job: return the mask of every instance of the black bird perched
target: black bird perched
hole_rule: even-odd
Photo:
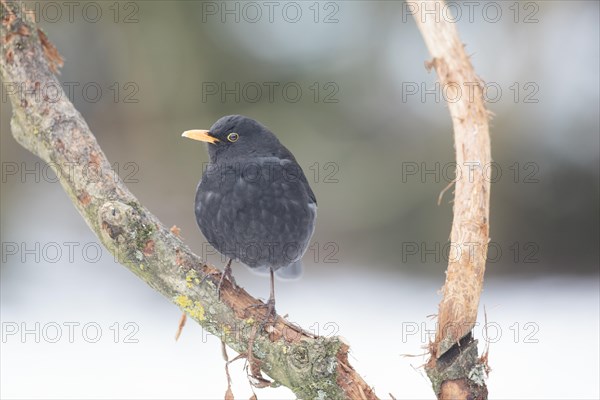
[[[212,246],[229,259],[218,287],[219,292],[223,280],[226,274],[235,287],[235,282],[231,273],[231,261],[235,259],[254,269],[268,269],[270,273],[271,288],[266,319],[275,314],[274,281],[273,271],[291,271],[292,275],[301,271],[300,261],[306,250],[315,227],[317,202],[314,194],[301,168],[290,151],[282,145],[273,133],[257,121],[241,115],[232,115],[220,118],[209,130],[190,130],[183,133],[184,137],[207,142],[210,163],[204,171],[196,192],[195,203],[196,219],[201,231]]]

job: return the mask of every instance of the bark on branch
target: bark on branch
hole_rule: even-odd
[[[0,0],[2,53],[0,59],[0,73],[13,108],[11,127],[13,135],[20,144],[55,168],[62,185],[87,223],[107,249],[126,267],[149,285],[178,306],[207,330],[220,338],[235,351],[246,354],[254,330],[263,317],[263,309],[248,306],[261,303],[243,290],[234,291],[228,281],[223,284],[220,302],[216,294],[216,284],[221,276],[219,271],[207,265],[140,203],[111,169],[110,164],[85,121],[63,93],[50,100],[43,97],[43,89],[51,85],[62,91],[60,83],[53,74],[63,62],[55,48],[27,15],[19,13],[19,2]],[[354,399],[376,399],[375,394],[350,365],[347,358],[348,346],[337,337],[314,337],[278,316],[271,330],[259,330],[252,344],[252,354],[262,370],[278,383],[291,389],[299,398]],[[96,171],[93,181],[87,178],[90,167]],[[207,274],[213,274],[203,284],[200,279]]]
[[[427,63],[427,68],[435,68],[442,87],[447,91],[449,99],[459,99],[448,104],[453,124],[457,167],[462,173],[457,172],[453,212],[454,216],[451,233],[451,249],[458,249],[458,254],[453,254],[448,264],[446,281],[442,290],[443,297],[439,306],[437,333],[430,349],[431,357],[426,368],[438,398],[467,399],[487,399],[487,390],[484,380],[487,364],[477,357],[477,341],[472,338],[471,333],[477,318],[480,294],[482,290],[489,237],[489,215],[490,181],[484,177],[484,170],[491,163],[488,113],[484,105],[483,86],[472,65],[459,38],[455,23],[447,21],[442,13],[446,8],[443,0],[426,0],[412,3],[413,15],[433,59]]]

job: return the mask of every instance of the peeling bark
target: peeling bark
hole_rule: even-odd
[[[430,349],[431,357],[426,368],[438,398],[467,399],[487,399],[487,392],[484,377],[487,366],[477,356],[477,342],[470,337],[477,318],[480,295],[482,291],[489,239],[489,223],[490,183],[485,177],[484,169],[490,165],[491,159],[488,121],[489,115],[484,103],[482,82],[476,74],[457,32],[455,23],[447,21],[441,13],[445,8],[444,0],[428,0],[412,4],[415,20],[433,59],[425,65],[436,70],[440,83],[448,93],[447,98],[459,100],[448,102],[453,124],[457,165],[464,171],[469,171],[456,179],[451,236],[452,249],[460,249],[459,254],[449,260],[446,279],[442,292],[443,297],[439,306],[437,332]]]

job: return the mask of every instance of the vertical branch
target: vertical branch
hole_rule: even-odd
[[[450,98],[458,100],[448,104],[453,123],[457,169],[451,238],[452,248],[458,252],[449,261],[442,299],[439,306],[438,323],[435,340],[430,350],[431,358],[427,366],[427,371],[439,398],[487,398],[487,390],[483,380],[484,366],[477,356],[476,342],[470,335],[476,321],[480,295],[482,289],[489,238],[489,213],[490,183],[483,172],[491,163],[488,113],[484,105],[483,86],[475,72],[460,40],[455,24],[445,20],[441,12],[445,6],[444,0],[427,0],[417,3],[409,3],[418,27],[433,59],[425,65],[429,68],[435,68],[440,82]]]

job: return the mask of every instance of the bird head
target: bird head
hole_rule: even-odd
[[[211,128],[207,130],[189,130],[184,132],[181,136],[196,140],[202,141],[208,143],[208,151],[210,159],[213,163],[222,158],[231,159],[240,156],[244,156],[248,157],[277,155],[280,144],[276,136],[260,123],[250,118],[239,115],[230,115],[221,118],[213,124]]]

